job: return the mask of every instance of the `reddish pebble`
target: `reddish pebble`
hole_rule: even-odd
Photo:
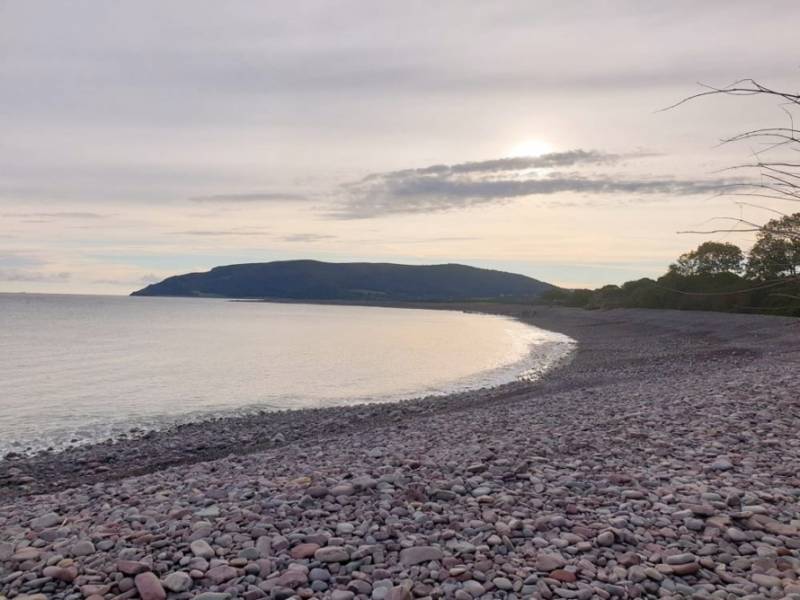
[[[133,576],[148,571],[149,567],[145,564],[140,562],[127,560],[119,560],[117,563],[117,568],[122,574]]]
[[[315,543],[303,543],[298,545],[291,549],[290,554],[292,558],[297,559],[303,559],[313,557],[315,553],[320,547],[320,545]]]
[[[566,583],[571,583],[576,581],[576,575],[572,572],[561,569],[559,569],[550,573],[549,577],[558,581]]]
[[[166,600],[166,593],[159,579],[151,572],[137,574],[134,580],[137,589],[142,600]]]

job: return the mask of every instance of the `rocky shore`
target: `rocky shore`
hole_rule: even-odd
[[[574,338],[580,342],[573,359],[538,382],[403,403],[277,413],[189,425],[135,439],[31,457],[8,457],[0,461],[0,598],[112,599],[329,598],[333,599],[488,598],[800,598],[800,320],[758,316],[628,310],[595,312],[494,306],[484,310],[504,311]]]

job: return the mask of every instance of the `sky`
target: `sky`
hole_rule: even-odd
[[[676,0],[441,2],[312,1],[280,2],[177,0],[0,0],[0,291],[125,294],[170,275],[228,264],[301,258],[422,264],[455,262],[522,273],[566,287],[591,287],[662,274],[676,257],[708,238],[750,246],[749,233],[687,234],[680,231],[712,229],[720,216],[765,220],[772,215],[719,192],[745,175],[727,168],[750,161],[756,148],[719,141],[749,128],[787,124],[788,117],[775,102],[762,98],[709,97],[661,111],[697,91],[751,77],[778,89],[796,90],[800,68],[796,26],[800,5],[796,1]]]

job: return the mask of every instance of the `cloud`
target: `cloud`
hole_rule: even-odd
[[[600,172],[584,173],[577,171],[553,171],[554,168],[573,167],[577,169],[587,166],[598,167],[617,163],[623,158],[638,158],[649,154],[615,155],[594,151],[574,150],[567,152],[551,153],[536,157],[508,158],[450,165],[437,165],[421,168],[372,174],[356,182],[342,185],[341,205],[333,211],[333,216],[346,219],[374,217],[393,214],[434,212],[505,201],[528,196],[541,196],[562,193],[631,195],[635,194],[684,196],[717,192],[728,181],[714,180],[687,180],[667,178],[633,178]]]
[[[10,253],[0,254],[0,268],[17,269],[23,268],[40,267],[46,264],[47,262],[38,257],[24,254]]]
[[[43,212],[5,213],[1,216],[5,218],[16,218],[28,220],[34,220],[30,222],[44,222],[40,220],[61,219],[102,219],[110,217],[112,215],[92,212],[86,212],[74,211],[72,212]]]
[[[44,270],[48,262],[36,256],[21,254],[7,253],[0,255],[0,281],[7,282],[21,282],[54,283],[65,282],[71,279],[71,272],[55,272]]]
[[[393,240],[392,243],[409,244],[416,244],[439,243],[453,242],[474,241],[481,239],[479,236],[439,236],[435,237],[418,239],[398,240]]]
[[[47,273],[18,269],[0,269],[0,281],[19,282],[63,282],[67,281],[71,278],[71,274],[67,272]]]
[[[333,239],[337,236],[330,235],[307,233],[299,233],[285,236],[281,239],[286,242],[292,242],[307,243],[329,239]]]
[[[191,202],[202,203],[240,203],[279,202],[286,201],[297,202],[310,201],[308,197],[300,194],[281,192],[264,192],[262,193],[220,194],[216,195],[198,196],[190,198]]]
[[[218,236],[262,236],[267,235],[267,231],[260,228],[247,228],[243,227],[226,230],[191,230],[172,232],[173,235],[203,236],[207,237]]]
[[[437,165],[421,168],[398,171],[387,174],[375,174],[367,176],[364,181],[389,176],[402,177],[416,175],[424,176],[429,175],[439,176],[465,174],[480,174],[539,169],[574,166],[582,164],[612,164],[620,161],[624,156],[592,150],[577,149],[563,152],[556,152],[530,157],[513,157],[448,165]],[[644,156],[644,154],[638,154],[633,156]]]
[[[164,278],[153,274],[147,274],[142,276],[125,279],[116,279],[110,278],[100,279],[96,279],[92,281],[93,284],[106,285],[120,285],[141,284],[146,285],[160,281]]]

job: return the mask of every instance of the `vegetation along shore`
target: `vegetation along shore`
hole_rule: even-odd
[[[746,253],[733,243],[709,241],[702,243],[694,250],[681,255],[669,268],[665,274],[657,279],[643,278],[619,285],[606,285],[594,290],[553,288],[543,292],[543,300],[556,305],[591,308],[665,308],[689,310],[708,310],[800,316],[800,212],[770,220],[759,228],[755,245]]]

